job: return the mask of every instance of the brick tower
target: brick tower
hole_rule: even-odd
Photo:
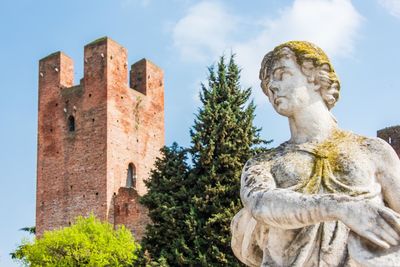
[[[73,76],[73,60],[60,51],[39,60],[38,157],[37,176],[36,230],[39,237],[44,231],[70,225],[78,214],[85,216],[92,212],[102,220],[107,220],[114,225],[125,224],[133,233],[139,239],[148,221],[146,209],[138,203],[138,196],[146,193],[144,182],[147,178],[160,149],[164,144],[164,95],[163,70],[144,58],[131,66],[129,86],[128,85],[127,50],[109,38],[101,38],[85,46],[84,51],[84,76],[78,85],[74,85]]]
[[[389,143],[394,149],[399,157],[400,157],[400,126],[392,126],[394,127],[390,127],[383,129],[377,131],[377,136],[382,139]]]

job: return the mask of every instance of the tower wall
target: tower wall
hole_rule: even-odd
[[[45,231],[69,225],[79,215],[87,216],[92,212],[99,218],[114,224],[127,221],[124,214],[114,214],[114,208],[117,204],[124,207],[125,203],[138,203],[138,196],[146,193],[144,182],[147,178],[160,149],[164,144],[164,94],[162,70],[145,59],[133,65],[131,73],[136,70],[146,74],[147,79],[141,80],[139,85],[147,90],[143,93],[128,87],[127,50],[109,38],[101,38],[85,46],[84,53],[84,76],[78,85],[73,86],[73,61],[62,53],[53,54],[41,60],[39,64],[39,110],[37,196],[36,227],[39,235]],[[135,229],[142,226],[148,222],[147,214],[142,207],[133,210],[144,214],[142,216],[135,215],[135,222],[128,225],[135,234]],[[127,186],[127,174],[129,164],[133,164],[136,171],[136,187],[119,190]],[[70,117],[74,119],[75,129],[71,131]],[[120,195],[120,192],[133,191],[134,193]],[[131,79],[139,80],[131,75]]]
[[[400,126],[392,126],[394,127],[390,127],[377,131],[377,136],[382,139],[389,143],[393,148],[396,152],[399,157],[400,157]]]
[[[61,122],[66,120],[63,110],[64,106],[62,102],[61,91],[73,85],[73,60],[61,52],[57,52],[39,61],[39,88],[38,133],[37,192],[36,220],[37,224],[37,231],[41,232],[45,229],[52,229],[54,225],[61,224],[65,219],[65,213],[53,215],[53,211],[58,209],[64,211],[66,210],[66,206],[65,197],[60,197],[65,191],[64,181],[65,177],[64,156],[66,148],[63,143],[64,137],[65,125]]]
[[[129,230],[130,228],[135,237],[142,237],[145,231],[145,228],[148,223],[150,223],[150,220],[148,216],[148,210],[142,205],[138,201],[139,197],[136,190],[132,188],[120,187],[118,193],[114,199],[114,225],[125,225]]]

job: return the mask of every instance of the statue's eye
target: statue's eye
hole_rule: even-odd
[[[281,79],[289,78],[291,75],[292,77],[291,72],[287,71],[283,71],[281,74],[281,75],[280,79],[283,80]]]
[[[273,76],[274,80],[281,81],[282,79],[283,71],[282,69],[278,69],[274,72]]]
[[[274,71],[273,75],[273,79],[277,81],[282,81],[282,79],[287,78],[293,74],[288,70],[287,69],[282,67],[283,68],[279,68]]]

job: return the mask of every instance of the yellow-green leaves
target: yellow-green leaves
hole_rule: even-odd
[[[137,254],[140,248],[135,242],[133,237],[129,230],[122,226],[115,230],[111,224],[96,219],[94,215],[90,215],[88,218],[78,217],[74,225],[57,230],[45,232],[41,238],[30,241],[23,241],[22,245],[15,251],[15,258],[25,265],[30,266],[55,266],[59,267],[66,266],[131,266],[137,258]]]

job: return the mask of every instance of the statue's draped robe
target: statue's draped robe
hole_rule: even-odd
[[[235,217],[232,222],[232,247],[236,256],[243,262],[250,266],[296,266],[300,267],[331,266],[400,266],[399,248],[393,248],[388,250],[382,249],[376,246],[352,232],[341,221],[327,221],[294,229],[277,225],[269,225],[264,222],[257,221],[251,213],[251,208],[245,206]],[[303,153],[308,153],[314,160],[314,167],[311,175],[284,189],[293,192],[310,195],[321,194],[334,194],[363,201],[371,201],[379,205],[384,205],[382,198],[380,185],[375,181],[367,186],[359,186],[348,184],[335,176],[333,168],[337,167],[331,155],[324,154],[325,149],[314,145],[292,146],[285,142],[277,150],[269,152],[270,155],[266,155],[249,160],[243,171],[242,178],[242,199],[256,191],[281,190],[277,188],[269,188],[272,177],[265,176],[265,166],[274,155],[288,149]],[[309,214],[297,214],[289,217],[295,225],[296,220],[301,221],[304,216],[313,216],[313,211],[308,211]],[[272,218],[275,213],[284,213],[284,205],[268,208]],[[357,141],[354,134],[343,137],[351,142]]]

